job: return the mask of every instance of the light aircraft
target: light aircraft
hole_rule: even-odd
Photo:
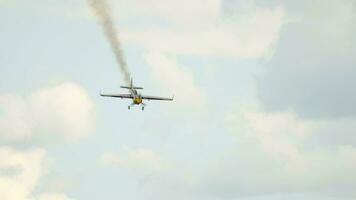
[[[130,94],[100,94],[101,96],[106,97],[111,97],[124,99],[132,99],[132,101],[131,105],[128,106],[128,109],[135,105],[142,105],[142,110],[144,110],[144,109],[146,105],[147,104],[143,103],[143,100],[158,100],[169,101],[173,101],[173,96],[172,98],[168,98],[151,96],[143,95],[136,90],[140,90],[144,89],[142,87],[138,87],[133,85],[133,81],[131,78],[130,85],[128,86],[121,86],[121,88],[128,89],[130,92]]]

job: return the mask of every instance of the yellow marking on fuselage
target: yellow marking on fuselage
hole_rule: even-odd
[[[142,99],[142,98],[137,97],[139,98],[134,98],[133,101],[135,104],[141,104],[143,100]]]

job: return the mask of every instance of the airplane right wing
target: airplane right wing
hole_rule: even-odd
[[[134,97],[130,94],[100,94],[100,96],[107,97],[122,98],[132,99]]]
[[[154,96],[150,96],[142,95],[142,99],[153,100],[158,100],[169,101],[173,101],[173,97],[171,98],[158,97]]]

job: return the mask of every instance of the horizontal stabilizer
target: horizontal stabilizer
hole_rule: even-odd
[[[143,89],[143,87],[139,87],[133,86],[134,87],[125,86],[121,86],[121,88],[130,89]]]

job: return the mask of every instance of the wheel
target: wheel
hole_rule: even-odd
[[[144,109],[144,107],[142,107],[142,112]]]
[[[130,106],[128,106],[129,111],[130,110]]]

